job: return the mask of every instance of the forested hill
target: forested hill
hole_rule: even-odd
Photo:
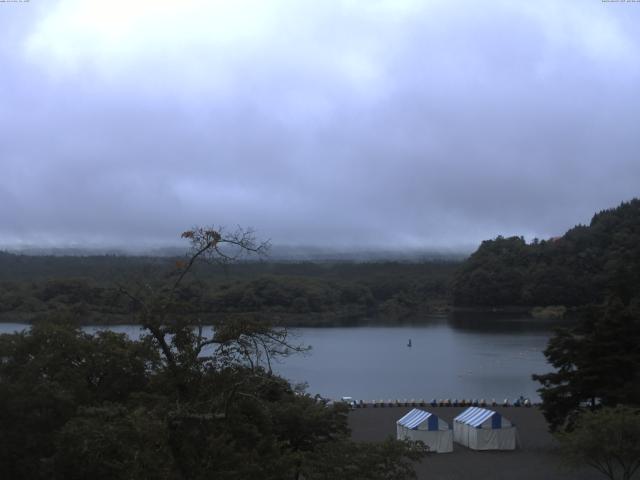
[[[455,276],[452,286],[453,303],[457,306],[535,306],[556,305],[577,306],[601,302],[611,289],[627,300],[640,290],[640,199],[634,199],[613,209],[605,210],[593,216],[589,226],[578,225],[559,238],[537,241],[527,244],[522,237],[498,238],[483,242],[475,253],[460,266]]]
[[[279,322],[303,325],[326,325],[375,319],[394,322],[418,314],[447,309],[449,286],[459,261],[434,261],[420,262],[318,262],[242,262],[223,268],[219,265],[200,264],[193,270],[193,281],[185,283],[180,292],[189,302],[189,307],[200,317],[224,315],[256,315]],[[131,322],[129,299],[118,292],[120,284],[134,291],[144,284],[161,285],[181,258],[104,256],[68,257],[16,255],[0,252],[0,321],[26,321],[62,309],[70,309],[85,323],[101,324]]]

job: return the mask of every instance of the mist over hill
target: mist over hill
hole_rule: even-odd
[[[409,262],[435,261],[439,260],[452,261],[459,261],[469,256],[473,250],[473,246],[453,248],[398,248],[376,249],[372,248],[360,249],[353,247],[323,247],[303,245],[272,245],[266,258],[258,259],[247,257],[246,261],[264,260],[282,262],[333,262],[337,261],[370,262],[392,261]],[[6,246],[0,250],[13,254],[32,256],[78,257],[101,256],[176,257],[180,257],[185,255],[186,248],[176,245],[159,247],[139,246],[58,246],[50,247],[28,246]]]

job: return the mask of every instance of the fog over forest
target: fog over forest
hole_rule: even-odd
[[[592,1],[447,1],[377,0],[368,2],[292,0],[86,2],[73,0],[0,4],[0,65],[0,165],[0,247],[78,247],[153,248],[178,244],[181,231],[197,224],[252,226],[275,245],[357,250],[471,251],[481,240],[499,235],[549,238],[590,220],[593,213],[637,196],[640,174],[638,126],[640,66],[640,4]]]

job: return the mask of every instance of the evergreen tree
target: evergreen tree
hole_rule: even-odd
[[[640,405],[640,298],[631,299],[626,305],[619,297],[614,296],[603,306],[586,308],[578,325],[568,329],[560,329],[550,341],[544,353],[555,372],[532,376],[543,385],[539,391],[543,401],[543,411],[552,429],[567,428],[571,429],[577,416],[584,410],[595,409],[601,406]]]

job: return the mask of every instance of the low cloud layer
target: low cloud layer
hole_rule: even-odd
[[[591,1],[509,1],[473,2],[374,0],[368,2],[295,0],[179,1],[33,1],[26,3],[0,3],[0,31],[6,32],[0,47],[0,245],[129,245],[173,243],[183,229],[195,224],[249,225],[275,243],[339,247],[428,248],[467,246],[500,234],[542,238],[560,234],[575,224],[588,222],[593,213],[639,195],[640,30],[640,4]]]

